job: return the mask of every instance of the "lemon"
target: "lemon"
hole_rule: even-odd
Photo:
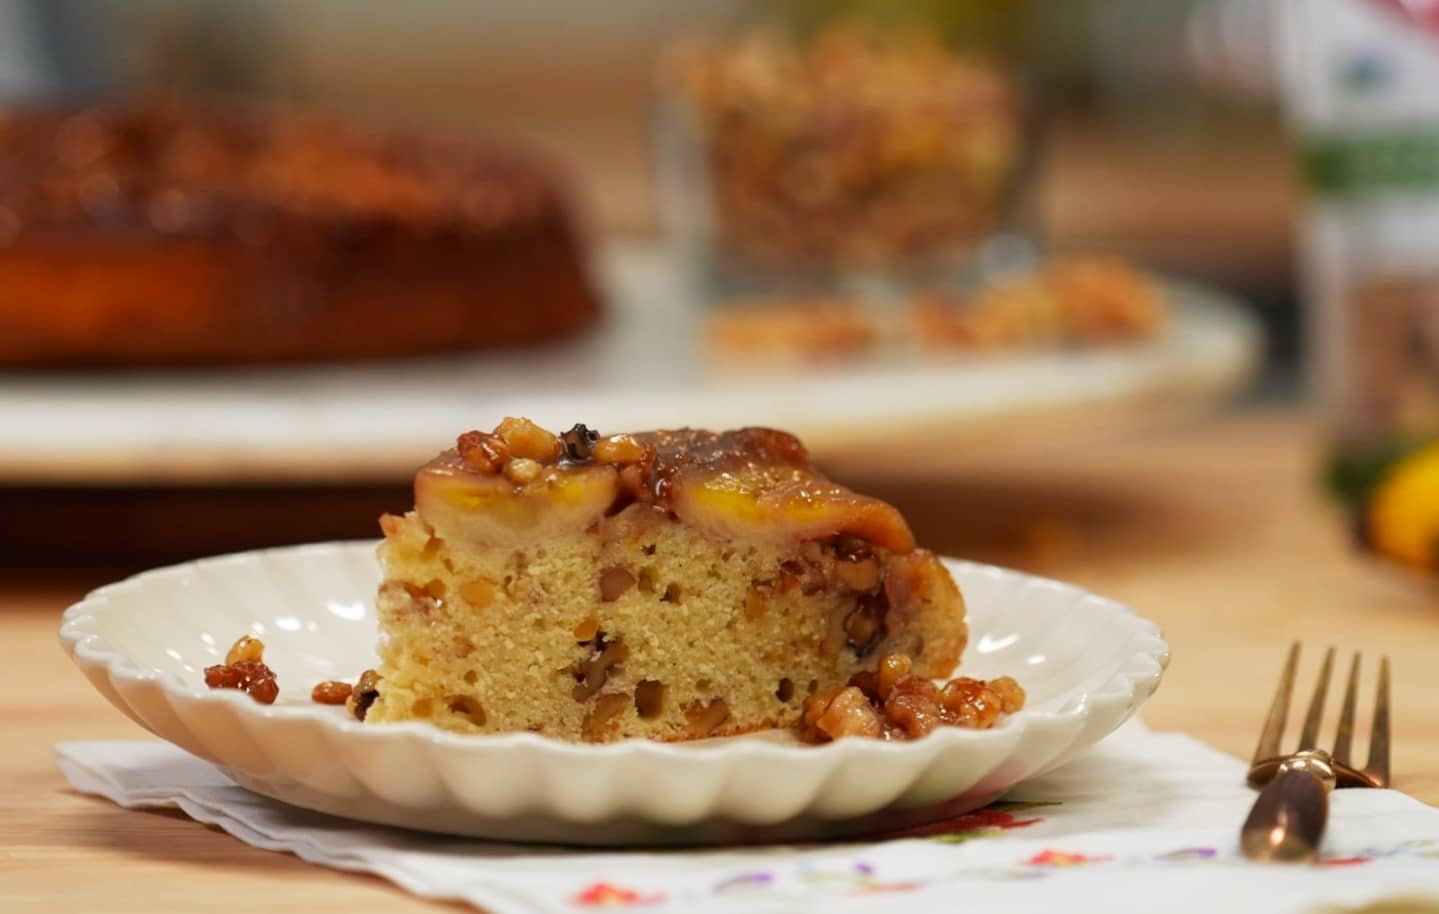
[[[1439,570],[1439,443],[1426,447],[1399,461],[1379,482],[1371,493],[1368,510],[1368,532],[1374,548],[1383,555],[1407,564],[1427,570]]]

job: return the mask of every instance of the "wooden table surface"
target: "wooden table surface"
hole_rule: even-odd
[[[1395,670],[1395,774],[1397,786],[1433,804],[1439,797],[1439,585],[1365,559],[1351,551],[1342,520],[1316,491],[1319,438],[1312,424],[1292,413],[1251,412],[1135,439],[1065,448],[947,474],[920,471],[905,479],[851,480],[904,506],[922,539],[945,551],[1010,564],[1069,579],[1130,603],[1165,627],[1175,655],[1164,684],[1144,713],[1152,727],[1185,731],[1237,755],[1250,751],[1284,650],[1291,639],[1392,656]],[[128,812],[68,790],[50,759],[56,740],[145,737],[94,693],[64,657],[53,636],[61,609],[114,570],[58,566],[4,570],[0,583],[0,658],[6,686],[0,693],[5,748],[0,760],[0,908],[8,912],[206,910],[394,912],[446,908],[407,896],[377,878],[330,872],[286,855],[258,851],[176,814]]]

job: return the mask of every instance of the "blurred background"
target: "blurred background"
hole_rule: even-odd
[[[1293,149],[1281,124],[1276,30],[1280,3],[1265,0],[1074,0],[1060,4],[1011,0],[750,3],[710,0],[679,5],[641,0],[615,9],[562,0],[530,4],[428,0],[402,6],[379,2],[296,5],[258,0],[143,0],[123,2],[3,2],[0,89],[10,101],[124,97],[161,92],[211,100],[273,102],[377,123],[451,134],[492,136],[526,145],[558,164],[572,179],[588,229],[603,236],[649,236],[661,226],[653,139],[656,73],[663,55],[678,39],[702,34],[737,39],[757,23],[783,22],[814,31],[824,21],[858,19],[929,27],[953,48],[990,54],[1018,72],[1034,110],[1033,226],[1056,246],[1118,252],[1158,268],[1216,281],[1245,294],[1272,330],[1273,356],[1283,367],[1296,355],[1291,231],[1296,197]]]
[[[376,512],[405,508],[407,471],[465,428],[522,408],[548,423],[794,424],[828,465],[914,499],[896,478],[953,471],[960,450],[916,444],[945,437],[1055,455],[1086,425],[1113,436],[1174,425],[1235,400],[1303,409],[1315,398],[1352,413],[1355,384],[1405,386],[1410,380],[1349,378],[1347,294],[1315,292],[1340,281],[1314,266],[1315,234],[1309,129],[1360,109],[1381,130],[1386,87],[1433,73],[1432,3],[1373,0],[905,0],[538,2],[285,3],[278,0],[0,0],[0,274],[0,486],[10,516],[38,520],[6,545],[143,560],[304,539],[371,535]],[[1394,261],[1413,267],[1375,294],[1396,317],[1366,346],[1413,360],[1419,395],[1366,395],[1362,458],[1423,438],[1433,419],[1434,353],[1411,340],[1431,319],[1426,246],[1411,244]],[[1042,518],[1022,535],[1046,549],[1072,534]],[[1405,129],[1438,114],[1395,102]],[[893,444],[866,462],[865,428]],[[263,314],[263,318],[186,319],[194,311]],[[1337,78],[1364,103],[1324,95]],[[1423,173],[1427,147],[1396,153]],[[985,548],[981,533],[957,547],[1026,562]],[[1066,503],[1088,512],[1083,490]],[[1429,190],[1414,177],[1410,202]]]

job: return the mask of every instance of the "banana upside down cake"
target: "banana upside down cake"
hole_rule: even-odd
[[[601,742],[635,736],[672,741],[799,725],[813,742],[844,735],[915,736],[943,723],[985,727],[1024,700],[1014,683],[957,680],[941,688],[930,679],[951,675],[966,643],[965,604],[938,557],[918,546],[897,509],[830,481],[813,468],[802,444],[790,434],[758,427],[718,433],[689,429],[600,437],[580,424],[559,436],[525,419],[507,418],[491,432],[471,431],[417,473],[414,511],[383,517],[380,668],[361,679],[350,709],[367,722],[421,720],[461,733],[532,731],[568,741]]]

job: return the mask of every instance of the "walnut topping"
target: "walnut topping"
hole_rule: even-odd
[[[532,460],[544,463],[553,461],[558,458],[561,452],[561,440],[555,435],[527,418],[506,417],[495,429],[495,435],[503,439],[508,446],[512,457]]]
[[[580,643],[587,652],[587,656],[572,666],[571,671],[576,683],[572,691],[572,697],[577,701],[586,701],[603,689],[612,670],[617,669],[628,657],[629,649],[617,635],[612,641],[603,631],[597,631],[593,639]]]
[[[858,495],[824,477],[811,465],[808,454],[795,437],[773,429],[747,428],[719,433],[690,429],[599,436],[581,423],[558,437],[528,420],[510,417],[490,432],[472,431],[457,438],[456,450],[441,455],[416,476],[416,509],[442,538],[496,542],[533,537],[532,523],[542,510],[546,526],[583,529],[634,504],[652,505],[683,523],[717,536],[751,536],[803,544],[830,562],[837,556],[858,566],[844,573],[856,587],[868,583],[874,573],[864,564],[872,545],[899,554],[914,549],[913,536],[896,510],[883,502]],[[525,496],[513,511],[473,511],[468,506],[491,503],[510,494]]]
[[[707,702],[695,701],[688,704],[684,709],[684,714],[689,724],[691,736],[696,737],[708,736],[720,727],[730,717],[730,711],[724,699],[716,697]]]
[[[880,696],[887,696],[896,683],[910,674],[912,667],[912,660],[908,655],[900,654],[891,654],[881,657],[875,675],[876,679],[874,689]]]
[[[467,465],[482,472],[493,473],[498,472],[510,458],[511,452],[508,443],[494,434],[477,431],[468,431],[457,438],[457,449],[461,457]]]
[[[341,705],[346,704],[354,688],[349,683],[333,680],[326,680],[315,685],[311,693],[311,700],[316,703],[330,705]]]
[[[929,733],[944,723],[943,710],[939,701],[939,689],[928,679],[906,676],[894,684],[885,698],[883,707],[887,723],[892,729],[896,729],[907,739],[916,739]]]
[[[366,670],[359,677],[345,705],[350,713],[360,721],[364,721],[370,708],[379,697],[378,686],[380,682],[380,678],[374,670]]]
[[[247,636],[241,636],[227,652],[225,664],[206,667],[204,671],[205,684],[211,689],[236,689],[244,692],[257,702],[263,704],[272,704],[278,696],[278,686],[274,672],[263,661],[263,644],[260,640]]]
[[[643,460],[646,456],[646,448],[636,437],[626,434],[617,434],[600,439],[592,447],[592,458],[600,462],[629,464]]]
[[[825,742],[848,735],[897,740],[917,739],[944,725],[981,729],[992,727],[1002,715],[1021,710],[1027,696],[1010,676],[987,682],[961,677],[938,687],[931,679],[911,675],[912,660],[905,654],[882,656],[876,671],[855,674],[847,686],[826,694],[813,694],[806,702],[799,728],[801,738],[807,742]]]
[[[213,689],[236,689],[244,692],[257,702],[263,704],[272,704],[278,696],[278,686],[273,671],[262,662],[250,661],[240,661],[233,664],[210,666],[205,669],[204,674],[206,685]]]
[[[536,460],[530,458],[514,457],[505,464],[503,471],[505,478],[516,485],[525,485],[537,479],[543,471],[543,465]]]
[[[813,697],[807,700],[801,722],[801,737],[808,742],[824,742],[846,736],[859,736],[873,738],[883,737],[885,728],[878,712],[858,686],[847,686],[831,694]]]
[[[236,640],[226,654],[225,664],[232,665],[243,661],[262,662],[264,646],[262,641],[247,635]]]

